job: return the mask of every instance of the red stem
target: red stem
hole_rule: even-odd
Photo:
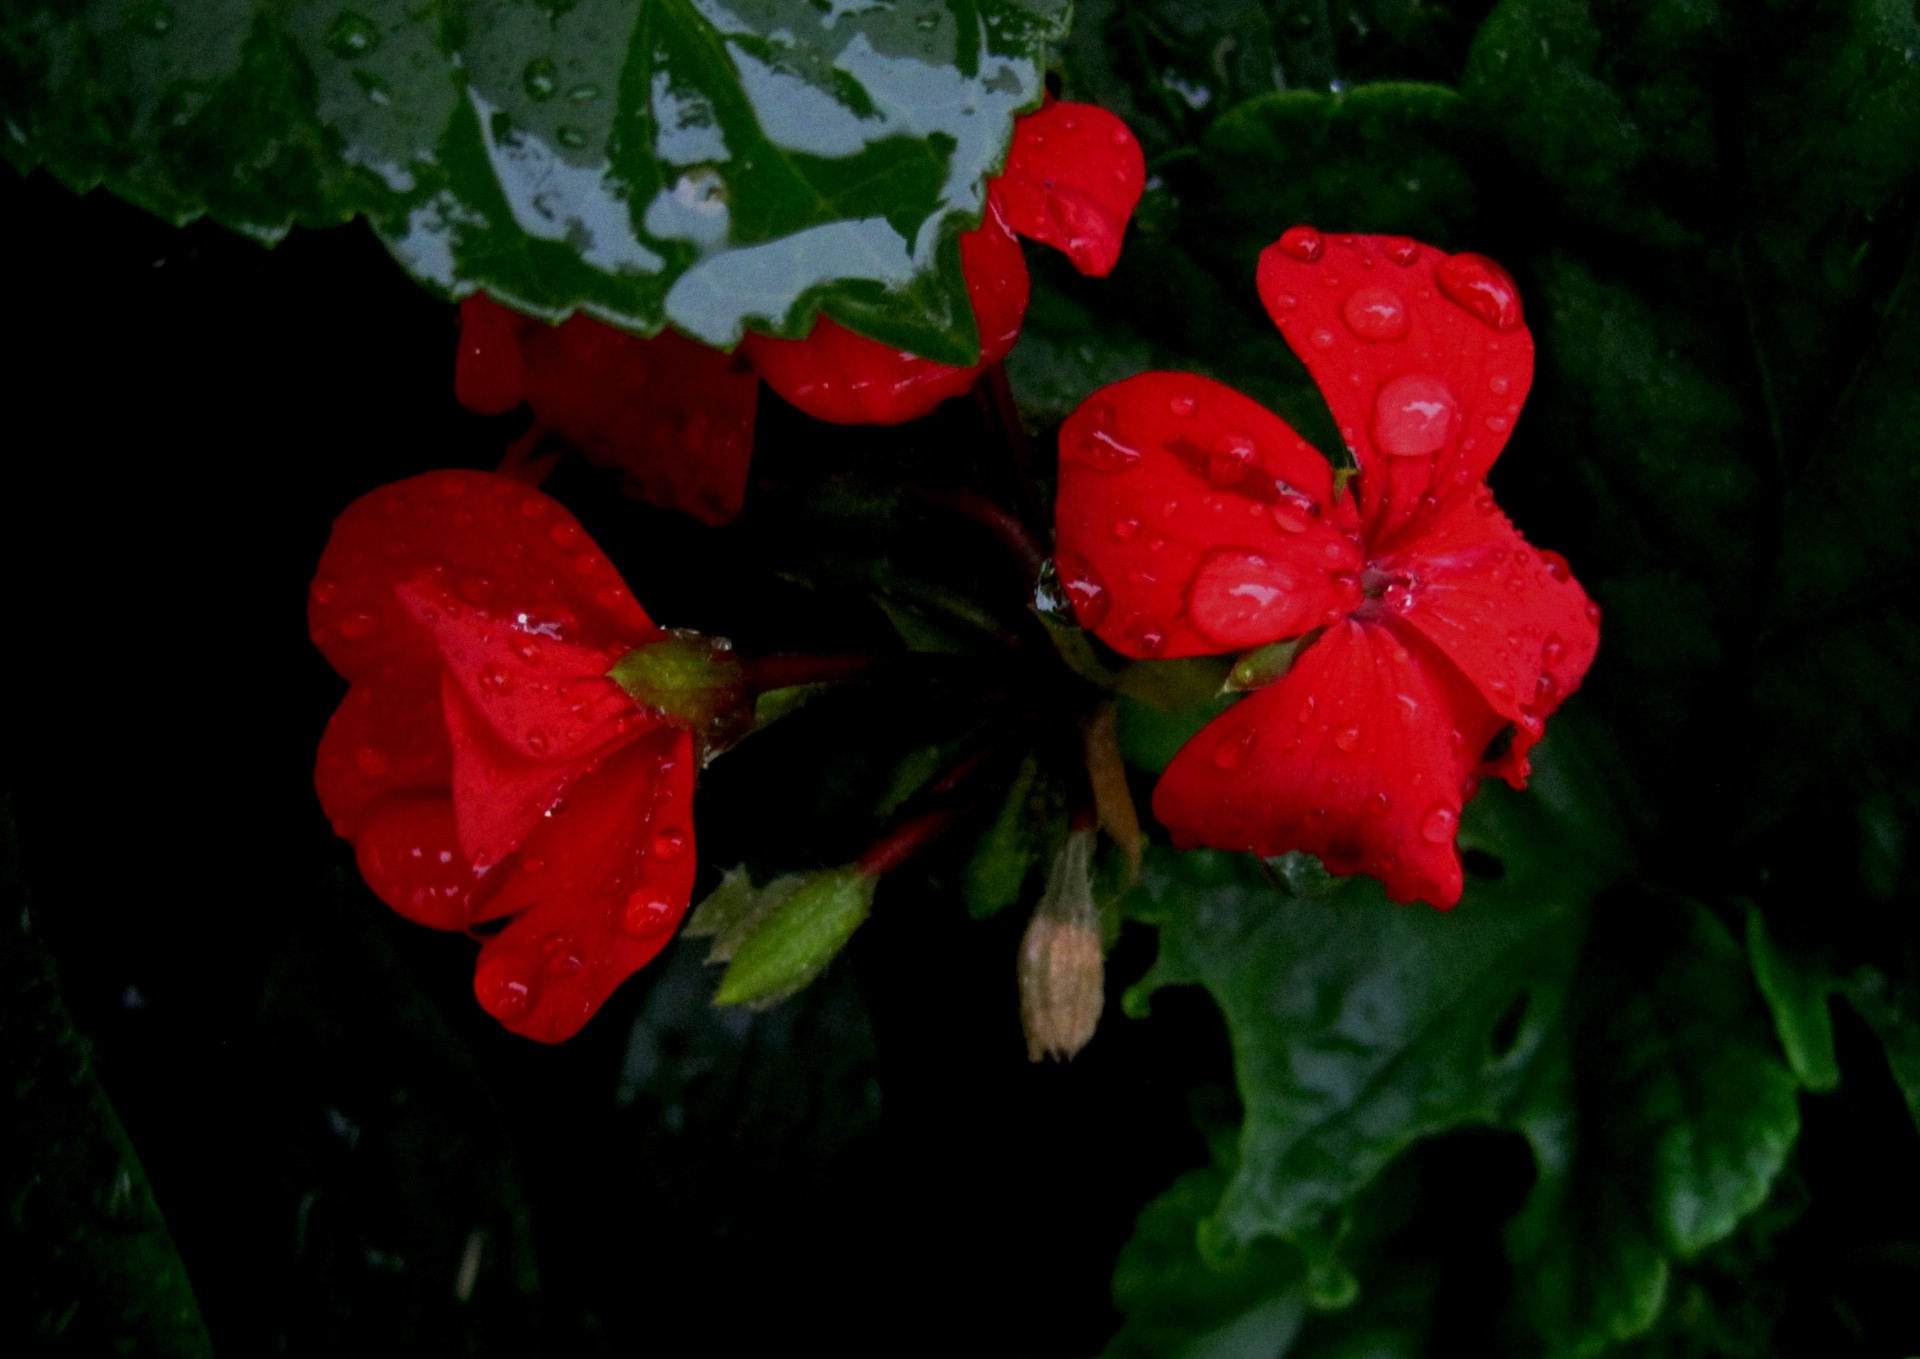
[[[879,658],[859,655],[817,655],[794,653],[780,653],[744,659],[743,663],[747,687],[755,695],[773,690],[817,683],[832,683],[856,678],[879,663]]]
[[[982,494],[965,488],[924,493],[929,501],[955,511],[982,526],[1012,552],[1029,579],[1036,578],[1048,554],[1018,516]]]
[[[935,839],[948,828],[957,815],[957,808],[950,804],[927,811],[892,830],[871,846],[855,863],[860,872],[877,877],[893,871],[921,848]]]

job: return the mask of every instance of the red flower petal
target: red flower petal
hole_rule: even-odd
[[[980,373],[1006,355],[1016,339],[1029,299],[1030,280],[1019,244],[990,203],[981,227],[960,236],[961,261],[981,340],[981,360],[971,367],[957,368],[921,358],[852,332],[822,315],[807,338],[793,341],[749,333],[742,346],[765,381],[786,401],[817,419],[844,424],[897,424],[923,416],[944,400],[967,393]]]
[[[1396,622],[1344,620],[1306,648],[1280,682],[1254,693],[1215,719],[1177,754],[1154,791],[1154,812],[1182,846],[1200,845],[1272,855],[1296,849],[1314,853],[1337,875],[1366,872],[1379,878],[1395,901],[1422,899],[1444,908],[1457,902],[1463,882],[1454,836],[1472,768],[1500,722],[1466,683],[1417,636]]]
[[[1050,101],[1040,111],[1019,118],[1004,171],[989,185],[989,194],[1014,232],[1064,251],[1082,274],[1105,277],[1117,264],[1127,223],[1144,190],[1145,160],[1136,138],[1120,118],[1094,105]]]
[[[401,602],[394,587],[416,579],[434,581],[469,608],[499,612],[525,632],[595,647],[630,646],[658,631],[572,516],[550,498],[518,481],[478,472],[444,470],[384,486],[356,500],[338,518],[309,593],[309,626],[315,642],[340,674],[354,680],[392,662],[439,662],[434,643]]]
[[[1532,550],[1483,488],[1425,531],[1400,554],[1376,559],[1369,565],[1391,577],[1381,602],[1426,636],[1471,681],[1492,708],[1516,727],[1512,744],[1493,769],[1520,787],[1528,774],[1527,752],[1539,737],[1544,720],[1581,682],[1598,648],[1598,612],[1557,554]]]
[[[483,945],[474,981],[477,998],[506,1028],[538,1041],[555,1043],[576,1033],[620,983],[656,956],[670,938],[689,902],[695,870],[691,801],[695,764],[689,734],[663,728],[620,750],[577,786],[564,809],[557,808],[528,842],[489,909],[514,920]]]
[[[631,494],[716,526],[730,522],[741,510],[753,444],[759,384],[745,358],[706,347],[669,330],[651,338],[632,336],[585,316],[576,316],[555,328],[529,318],[519,318],[518,337],[527,362],[526,396],[537,417],[597,465],[621,471]]]
[[[1390,551],[1416,519],[1423,525],[1482,481],[1502,448],[1531,383],[1534,351],[1513,282],[1498,265],[1478,255],[1449,255],[1400,237],[1324,236],[1310,228],[1295,227],[1262,253],[1257,274],[1259,295],[1292,349],[1305,362],[1362,469],[1360,499],[1371,548]]]
[[[1168,658],[1238,650],[1299,635],[1345,614],[1360,602],[1360,555],[1349,503],[1333,505],[1331,468],[1324,458],[1267,409],[1223,384],[1189,374],[1152,372],[1106,387],[1076,410],[1061,429],[1056,564],[1082,624],[1128,656]]]
[[[314,786],[337,835],[354,838],[365,809],[383,798],[402,791],[445,790],[451,785],[452,754],[442,717],[441,681],[438,666],[392,664],[355,682],[331,718],[319,744]]]
[[[443,678],[441,725],[449,736],[452,752],[451,802],[463,854],[480,867],[499,864],[520,847],[572,785],[594,769],[613,750],[658,725],[637,710],[630,699],[621,696],[631,720],[611,721],[581,732],[580,739],[543,757],[529,754],[522,742],[511,742],[450,673]]]
[[[456,358],[455,391],[459,403],[478,414],[490,416],[508,412],[526,400],[528,371],[515,324],[523,318],[484,295],[476,294],[462,301],[460,337]]]
[[[476,869],[460,846],[448,793],[443,790],[399,792],[374,802],[359,818],[353,838],[357,861],[364,878],[379,898],[409,920],[435,929],[466,929],[480,914],[479,907],[500,882],[485,869]]]

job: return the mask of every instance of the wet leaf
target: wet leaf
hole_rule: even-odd
[[[726,7],[703,0],[541,0],[417,10],[395,0],[262,8],[243,0],[112,0],[79,8],[33,0],[0,22],[0,104],[7,156],[20,171],[42,164],[75,190],[100,184],[176,222],[204,214],[267,242],[298,224],[320,226],[364,216],[417,280],[454,297],[482,288],[521,310],[555,319],[578,308],[643,334],[671,325],[711,344],[731,347],[746,326],[797,336],[821,308],[863,333],[950,363],[971,363],[978,342],[958,265],[957,233],[978,219],[984,178],[1003,158],[1014,112],[1040,98],[1038,56],[1062,32],[1066,7],[1057,0],[920,0],[854,9],[775,0]]]

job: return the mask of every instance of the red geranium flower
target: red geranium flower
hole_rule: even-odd
[[[756,413],[754,370],[787,401],[814,417],[836,423],[893,425],[925,415],[945,399],[964,394],[985,369],[1006,355],[1017,337],[1029,298],[1029,278],[1016,232],[1063,250],[1081,272],[1104,277],[1116,264],[1129,217],[1144,188],[1144,160],[1136,139],[1117,117],[1094,106],[1049,101],[1040,111],[1018,119],[1005,170],[990,183],[984,221],[960,239],[961,260],[981,340],[981,360],[965,369],[931,361],[856,334],[823,315],[803,341],[748,335],[737,359],[668,331],[650,339],[630,336],[582,315],[553,328],[477,294],[462,303],[462,329],[455,383],[458,400],[479,414],[501,414],[526,401],[540,421],[596,462],[623,471],[637,495],[715,525],[730,521],[741,508]]]
[[[1154,811],[1178,842],[1270,854],[1305,849],[1338,874],[1369,872],[1397,899],[1453,905],[1463,886],[1455,836],[1460,811],[1483,773],[1523,786],[1545,717],[1579,684],[1596,650],[1598,613],[1556,554],[1532,550],[1495,505],[1483,479],[1505,442],[1532,378],[1532,347],[1513,282],[1493,261],[1471,254],[1449,256],[1401,237],[1340,237],[1297,226],[1260,257],[1261,299],[1319,386],[1359,467],[1355,494],[1341,494],[1329,463],[1275,415],[1228,387],[1188,374],[1148,373],[1108,387],[1085,402],[1061,429],[1057,567],[1082,624],[1133,658],[1211,655],[1304,638],[1285,676],[1223,712],[1174,757],[1155,791]]]
[[[695,872],[691,804],[696,761],[691,736],[640,706],[606,674],[617,658],[662,635],[570,514],[525,483],[483,473],[441,471],[383,487],[354,502],[337,520],[311,589],[308,618],[315,643],[352,686],[321,738],[315,788],[337,832],[353,842],[362,873],[376,893],[403,916],[434,928],[472,931],[505,922],[482,941],[475,981],[477,998],[506,1028],[544,1042],[574,1034],[621,982],[660,952],[687,906]]]

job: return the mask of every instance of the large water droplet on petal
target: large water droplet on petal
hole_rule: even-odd
[[[1442,450],[1459,422],[1459,406],[1452,392],[1440,378],[1423,374],[1404,374],[1382,385],[1376,397],[1373,426],[1374,440],[1383,453],[1392,456],[1425,456]]]
[[[1056,554],[1055,567],[1061,586],[1065,591],[1082,626],[1089,629],[1097,629],[1105,619],[1111,607],[1111,595],[1103,579],[1092,565],[1076,554],[1063,551]]]
[[[1223,488],[1235,485],[1242,481],[1257,460],[1257,448],[1253,439],[1243,433],[1229,433],[1222,436],[1214,445],[1209,454],[1207,476],[1212,483]]]
[[[1064,454],[1093,469],[1109,473],[1127,470],[1139,462],[1141,457],[1139,450],[1116,435],[1113,426],[1113,414],[1110,408],[1102,406],[1096,409],[1080,437],[1062,450]]]
[[[585,964],[584,952],[578,940],[566,934],[553,934],[545,937],[540,945],[548,975],[565,976],[581,971]]]
[[[1349,725],[1336,732],[1333,738],[1333,745],[1342,752],[1351,752],[1358,746],[1362,734],[1359,725]]]
[[[675,828],[661,831],[652,841],[651,852],[657,858],[670,861],[678,858],[684,853],[687,841],[685,834]]]
[[[1196,573],[1189,591],[1188,611],[1194,625],[1222,647],[1254,646],[1298,635],[1314,623],[1319,605],[1296,570],[1273,558],[1233,549],[1220,549],[1208,555]]]
[[[475,977],[474,988],[476,997],[484,1009],[498,1020],[508,1022],[527,1015],[539,998],[539,979],[523,958],[509,956],[495,958],[480,968]]]
[[[1277,245],[1281,252],[1299,261],[1312,263],[1320,259],[1324,251],[1324,241],[1320,232],[1310,226],[1300,225],[1289,229],[1278,240]]]
[[[643,937],[657,933],[671,925],[675,916],[675,905],[656,891],[644,888],[631,894],[623,907],[621,921],[622,927],[627,933]]]
[[[1403,267],[1411,266],[1419,259],[1420,247],[1418,243],[1406,237],[1388,237],[1382,243],[1382,247],[1388,258],[1394,263]]]
[[[1518,289],[1512,278],[1500,265],[1482,255],[1465,253],[1451,256],[1441,263],[1436,271],[1436,280],[1441,291],[1447,298],[1493,329],[1504,332],[1518,328],[1523,320]]]
[[[1421,824],[1421,836],[1428,842],[1436,845],[1448,843],[1453,837],[1458,819],[1457,813],[1451,808],[1444,805],[1436,805],[1425,814]]]
[[[1409,331],[1409,313],[1403,298],[1397,293],[1384,287],[1372,286],[1358,289],[1343,303],[1342,316],[1349,329],[1360,338],[1373,343],[1391,342],[1404,338]]]

